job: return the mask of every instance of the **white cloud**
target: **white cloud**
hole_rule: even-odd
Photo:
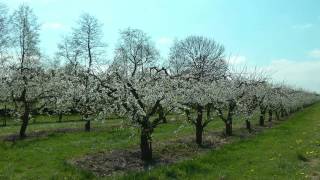
[[[315,25],[311,23],[307,23],[305,24],[301,24],[292,26],[293,29],[302,30],[309,29],[313,27]]]
[[[308,56],[315,58],[320,58],[320,49],[315,49],[313,50],[309,52],[308,51]]]
[[[168,37],[160,37],[157,41],[157,43],[158,45],[167,46],[172,44],[173,43],[173,39]]]
[[[231,56],[228,61],[229,64],[232,65],[239,65],[243,64],[242,65],[246,63],[247,62],[247,58],[244,56]]]
[[[278,59],[280,60],[275,60],[270,63],[270,65],[263,67],[263,69],[271,73],[271,76],[274,81],[279,82],[283,82],[283,81],[288,84],[291,85],[303,88],[314,91],[320,92],[320,77],[319,79],[320,74],[319,69],[320,71],[320,60],[308,61],[294,61],[286,59]]]
[[[44,30],[60,30],[65,28],[66,27],[62,24],[57,22],[47,22],[43,24],[42,27]]]

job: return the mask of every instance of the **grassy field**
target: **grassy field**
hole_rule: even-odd
[[[128,176],[114,177],[110,178],[135,179],[300,179],[304,178],[309,179],[318,175],[320,154],[320,103],[294,115],[280,125],[248,140],[238,140],[234,137],[236,142],[202,155],[196,158],[172,165],[155,168],[149,171],[140,173],[132,172]],[[117,125],[119,120],[115,119],[104,122],[94,122],[93,127],[97,129],[92,132],[51,133],[46,137],[14,142],[0,142],[0,179],[82,179],[95,178],[92,174],[73,167],[67,163],[71,159],[84,156],[86,154],[117,149],[137,148],[139,138],[135,129],[121,128]],[[175,117],[169,117],[175,120],[156,129],[153,137],[155,142],[162,142],[194,134],[194,129],[189,125],[183,124]],[[69,123],[34,124],[29,127],[28,132],[66,128],[83,128],[83,122],[68,122]],[[0,128],[0,136],[16,133],[19,128],[18,126]],[[217,120],[208,127],[207,131],[222,131],[223,127],[221,120]],[[235,121],[235,128],[243,127],[243,122]]]

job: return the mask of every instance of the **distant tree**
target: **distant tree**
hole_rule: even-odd
[[[153,66],[155,62],[159,57],[159,53],[152,44],[149,37],[142,31],[138,29],[133,29],[129,28],[120,32],[120,38],[115,51],[115,57],[116,61],[115,62],[123,73],[124,77],[130,78],[132,77],[143,76],[143,75],[149,67]]]
[[[46,82],[48,82],[48,76],[46,76],[40,62],[41,57],[39,47],[39,25],[37,22],[37,18],[30,7],[22,4],[18,9],[14,11],[10,19],[10,37],[12,45],[12,52],[16,52],[11,59],[7,61],[7,70],[8,76],[6,79],[6,83],[9,89],[7,94],[11,97],[12,102],[14,103],[22,122],[20,133],[20,137],[22,138],[26,137],[26,131],[30,118],[31,113],[33,110],[41,108],[41,100],[46,98],[48,90],[47,89]]]
[[[62,61],[65,65],[65,69],[67,74],[77,76],[81,68],[80,65],[80,58],[82,54],[82,52],[76,45],[73,41],[72,38],[72,36],[67,36],[63,38],[61,43],[58,44],[58,51],[56,54],[56,59]]]
[[[222,120],[225,124],[225,135],[229,136],[233,135],[233,120],[235,115],[241,113],[245,115],[248,129],[251,129],[250,119],[258,106],[258,100],[256,96],[257,90],[258,87],[266,82],[265,77],[258,73],[257,72],[253,73],[249,73],[246,68],[239,72],[235,72],[229,73],[226,79],[221,82],[221,86],[222,92],[218,103],[215,103],[214,108],[218,113],[218,115]]]
[[[65,68],[56,66],[53,66],[46,69],[46,72],[50,78],[48,85],[52,90],[50,93],[50,97],[47,97],[47,98],[45,102],[45,107],[46,113],[58,115],[58,122],[62,122],[63,116],[64,114],[68,114],[69,113],[73,110],[74,104],[74,99],[76,88],[73,83],[73,76],[71,76],[66,72]]]
[[[4,82],[6,76],[5,66],[4,68],[5,61],[8,57],[9,56],[8,52],[9,46],[10,46],[9,41],[8,12],[6,7],[4,4],[0,3],[0,70],[1,68],[0,77],[0,104],[3,105],[4,105],[3,115],[6,115],[7,111],[6,107],[6,103],[8,102],[7,96],[5,95],[6,89]],[[6,118],[2,118],[4,119],[3,124],[5,127],[6,123]]]
[[[75,78],[73,79],[74,87],[79,91],[74,95],[78,95],[75,98],[77,108],[81,115],[84,120],[86,121],[85,128],[86,131],[90,131],[91,127],[90,123],[93,116],[97,113],[95,110],[96,97],[98,96],[96,91],[97,87],[97,83],[92,75],[95,74],[98,66],[105,57],[103,57],[105,53],[104,49],[106,46],[102,41],[103,34],[102,31],[102,26],[99,22],[94,16],[88,14],[84,14],[80,16],[77,27],[73,29],[71,36],[65,38],[61,44],[59,44],[59,50],[58,55],[68,60],[68,67],[71,73]]]
[[[245,88],[245,92],[242,98],[239,99],[237,103],[239,107],[237,108],[238,112],[244,116],[247,128],[250,134],[252,131],[251,119],[253,119],[255,113],[258,108],[260,107],[260,111],[265,112],[263,104],[264,99],[266,95],[267,90],[266,85],[266,78],[262,76],[259,72],[254,72],[250,73],[247,73],[246,77],[244,79]],[[260,125],[261,123],[261,116],[264,114],[260,114]]]
[[[10,45],[9,44],[9,22],[8,13],[7,9],[5,5],[0,3],[0,64],[8,55],[7,51]]]

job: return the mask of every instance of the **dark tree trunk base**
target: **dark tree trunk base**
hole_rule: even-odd
[[[203,111],[204,107],[199,105],[198,104],[197,111],[197,117],[195,127],[196,125],[196,143],[200,146],[202,146],[203,138],[203,123],[202,125],[203,117]]]
[[[59,113],[59,117],[58,122],[61,123],[62,122],[63,114],[61,113]]]
[[[7,124],[6,120],[7,122],[6,118],[8,117],[4,117],[3,121],[3,125],[1,126],[6,127]]]
[[[275,116],[276,114],[276,120],[279,121],[280,119],[279,113],[276,111]]]
[[[24,113],[21,117],[22,123],[20,130],[20,138],[23,139],[26,137],[26,132],[29,122],[29,109],[28,105],[25,105],[25,109],[24,107],[25,111]]]
[[[27,122],[23,122],[20,129],[20,133],[18,134],[20,134],[20,138],[23,139],[26,137],[26,131],[28,124]]]
[[[246,120],[246,127],[249,133],[252,133],[251,122],[248,120]]]
[[[91,121],[89,120],[87,121],[86,122],[85,127],[85,131],[89,132],[91,129]]]
[[[141,132],[140,143],[141,155],[141,159],[144,161],[149,162],[153,160],[152,149],[151,133],[151,130],[147,129],[142,129]]]
[[[203,140],[203,128],[201,127],[196,127],[196,143],[200,146],[202,146]]]
[[[269,112],[269,122],[272,122],[273,118],[273,114],[271,110]]]
[[[232,136],[233,135],[232,128],[232,121],[229,121],[225,123],[226,128],[225,126],[226,134],[228,136]]]
[[[261,115],[259,120],[259,124],[260,126],[264,126],[265,125],[264,120],[265,122],[264,116]]]

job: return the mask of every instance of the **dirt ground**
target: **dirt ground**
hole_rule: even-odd
[[[153,150],[154,162],[144,163],[140,158],[140,150],[137,148],[130,150],[115,150],[107,152],[100,152],[93,154],[89,154],[79,159],[70,160],[70,163],[75,166],[92,173],[98,177],[111,176],[115,174],[124,174],[131,171],[135,172],[150,169],[156,166],[172,164],[181,161],[194,158],[198,155],[223,146],[228,143],[232,143],[234,138],[226,137],[220,132],[207,132],[204,136],[204,141],[203,146],[199,147],[195,142],[193,136],[190,136],[175,140],[163,143],[159,143],[153,144]],[[234,131],[234,137],[237,137],[241,139],[245,139],[255,135],[279,123],[270,123],[265,127],[254,126],[251,134],[245,129],[238,129]]]

